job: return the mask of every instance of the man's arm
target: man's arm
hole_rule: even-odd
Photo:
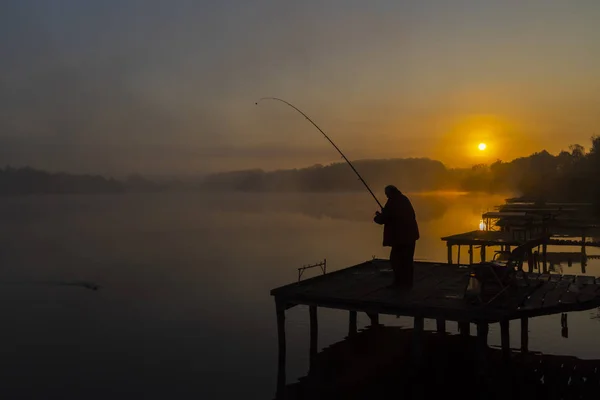
[[[374,222],[380,225],[382,225],[388,223],[390,219],[390,211],[388,205],[390,203],[386,203],[386,204],[381,211],[381,212],[377,211],[375,216],[374,218]]]
[[[382,212],[377,211],[374,218],[374,222],[380,225],[382,225],[385,223],[384,214],[380,213]]]

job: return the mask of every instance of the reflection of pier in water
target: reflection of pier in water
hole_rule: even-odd
[[[487,347],[487,358],[493,373],[485,380],[477,380],[477,341],[475,337],[431,332],[422,333],[424,362],[419,369],[411,362],[413,330],[379,325],[372,325],[361,331],[349,335],[343,340],[325,348],[312,358],[308,374],[294,383],[288,384],[280,393],[280,398],[291,399],[365,399],[386,398],[392,396],[400,398],[434,398],[442,395],[449,398],[458,394],[461,399],[480,398],[491,399],[534,398],[597,399],[600,387],[600,360],[583,360],[573,357],[525,353],[512,349],[508,353],[492,347]]]

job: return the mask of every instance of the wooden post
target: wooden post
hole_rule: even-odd
[[[543,269],[543,273],[548,273],[547,256],[547,244],[544,243],[542,246],[542,255]]]
[[[501,342],[503,357],[507,361],[510,357],[510,341],[509,324],[509,320],[503,320],[500,322],[501,334]]]
[[[479,374],[485,374],[487,366],[487,356],[488,346],[487,341],[489,328],[488,323],[484,322],[478,322],[477,327],[477,355],[479,367],[478,370]]]
[[[348,335],[351,336],[355,335],[357,332],[357,312],[355,311],[350,311],[349,314],[349,330]]]
[[[482,244],[480,252],[480,256],[481,262],[485,262],[486,260],[486,246]]]
[[[469,322],[460,322],[458,323],[458,327],[461,336],[466,337],[470,336],[470,326]]]
[[[459,243],[457,246],[458,250],[457,251],[457,264],[460,265],[461,246]]]
[[[445,333],[446,331],[446,321],[443,319],[436,319],[436,325],[438,334],[439,333]]]
[[[469,245],[469,265],[472,265],[473,263],[473,245],[471,245],[473,244]]]
[[[521,352],[523,353],[527,353],[528,351],[528,318],[521,318]]]
[[[414,316],[413,343],[413,357],[415,362],[418,366],[422,365],[423,359],[422,339],[424,328],[424,318],[422,317]]]
[[[562,337],[567,338],[568,338],[568,324],[567,313],[562,313],[561,316],[561,333]]]
[[[379,324],[379,314],[375,313],[367,313],[367,314],[371,321],[371,325],[374,326],[380,325]]]
[[[285,390],[286,378],[286,348],[285,325],[285,305],[276,301],[277,328],[278,334],[278,363],[277,386],[277,393],[276,395],[277,399],[283,398]]]
[[[447,258],[448,264],[452,264],[452,244],[449,242],[447,242]]]
[[[527,254],[527,258],[528,270],[529,273],[532,273],[534,269],[535,263],[535,259],[534,254],[532,250],[528,250],[526,254]]]
[[[310,324],[310,350],[309,354],[310,358],[310,364],[312,365],[315,357],[318,351],[318,329],[317,306],[309,306]]]

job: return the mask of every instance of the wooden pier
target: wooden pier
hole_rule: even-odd
[[[453,264],[453,247],[457,246],[458,251],[456,264],[461,264],[461,250],[462,246],[467,246],[468,250],[469,264],[473,264],[474,255],[473,250],[478,247],[480,250],[480,257],[481,261],[486,261],[486,251],[488,247],[501,247],[503,251],[510,252],[511,247],[515,247],[524,244],[527,240],[524,238],[516,238],[513,234],[509,232],[486,230],[476,230],[444,237],[440,239],[446,242],[447,248],[447,260],[448,264]]]
[[[527,203],[509,203],[507,199],[507,204],[495,207],[499,211],[490,211],[482,214],[480,229],[446,236],[441,239],[446,242],[448,252],[447,263],[454,263],[453,247],[458,247],[456,263],[461,264],[461,247],[468,246],[468,265],[474,264],[474,250],[478,248],[480,252],[480,261],[486,261],[486,250],[491,247],[499,248],[498,253],[509,253],[511,248],[543,237],[547,239],[536,251],[537,260],[542,262],[546,272],[547,260],[547,246],[581,246],[582,259],[587,258],[586,247],[600,247],[600,241],[590,239],[596,236],[600,236],[600,222],[590,214],[590,205],[586,204],[550,203],[543,204]]]
[[[415,262],[414,287],[409,291],[401,291],[389,287],[394,277],[388,259],[374,259],[357,265],[273,289],[270,294],[275,298],[279,344],[278,393],[283,393],[285,386],[286,341],[285,336],[285,310],[298,305],[308,305],[310,318],[310,355],[312,360],[317,353],[318,329],[317,309],[321,307],[345,310],[349,311],[348,336],[356,334],[356,312],[364,312],[369,316],[373,325],[378,325],[379,314],[414,317],[412,352],[416,363],[421,364],[423,350],[422,343],[425,318],[437,320],[438,331],[444,332],[446,321],[453,321],[458,323],[462,335],[469,335],[469,323],[477,324],[477,334],[479,371],[486,371],[487,336],[490,323],[500,323],[503,350],[507,355],[510,351],[509,322],[518,319],[521,324],[521,334],[522,352],[528,352],[528,319],[532,317],[594,308],[600,305],[600,281],[592,276],[528,273],[517,280],[514,291],[489,305],[473,305],[465,300],[465,290],[469,281],[471,269],[453,264],[425,262]]]
[[[505,231],[524,231],[528,234],[533,235],[539,234],[541,230],[548,230],[552,235],[559,234],[569,234],[584,237],[589,237],[600,233],[600,222],[593,212],[593,205],[588,203],[554,203],[550,202],[538,204],[531,202],[525,202],[513,203],[509,199],[505,205],[496,206],[497,211],[484,213],[482,217],[487,223],[487,227],[495,226]]]

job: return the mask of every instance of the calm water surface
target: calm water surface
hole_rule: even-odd
[[[4,398],[76,399],[135,398],[153,399],[176,398],[272,398],[275,386],[277,348],[274,305],[268,290],[295,280],[297,267],[327,258],[329,271],[356,264],[374,257],[388,257],[388,250],[381,247],[381,227],[371,222],[376,205],[367,193],[326,195],[256,194],[182,194],[24,197],[0,199],[0,396]],[[505,196],[492,196],[423,194],[411,196],[418,215],[422,237],[417,246],[416,259],[444,261],[447,253],[440,236],[477,229],[481,213],[503,202]],[[530,349],[553,354],[569,354],[585,358],[600,358],[598,310],[569,314],[569,339],[561,336],[560,315],[536,319],[530,322]],[[287,312],[288,378],[290,382],[305,374],[308,366],[308,309],[298,306]],[[320,347],[342,340],[347,330],[347,312],[319,310]],[[92,281],[103,287],[98,291],[51,284],[54,282]],[[382,323],[409,326],[411,319],[386,317]],[[512,346],[519,346],[518,323],[512,326]],[[587,274],[600,275],[600,264],[588,264]],[[491,344],[499,343],[498,326],[491,326]],[[562,266],[566,273],[580,274],[580,265]],[[359,328],[368,323],[366,316],[359,314]]]

